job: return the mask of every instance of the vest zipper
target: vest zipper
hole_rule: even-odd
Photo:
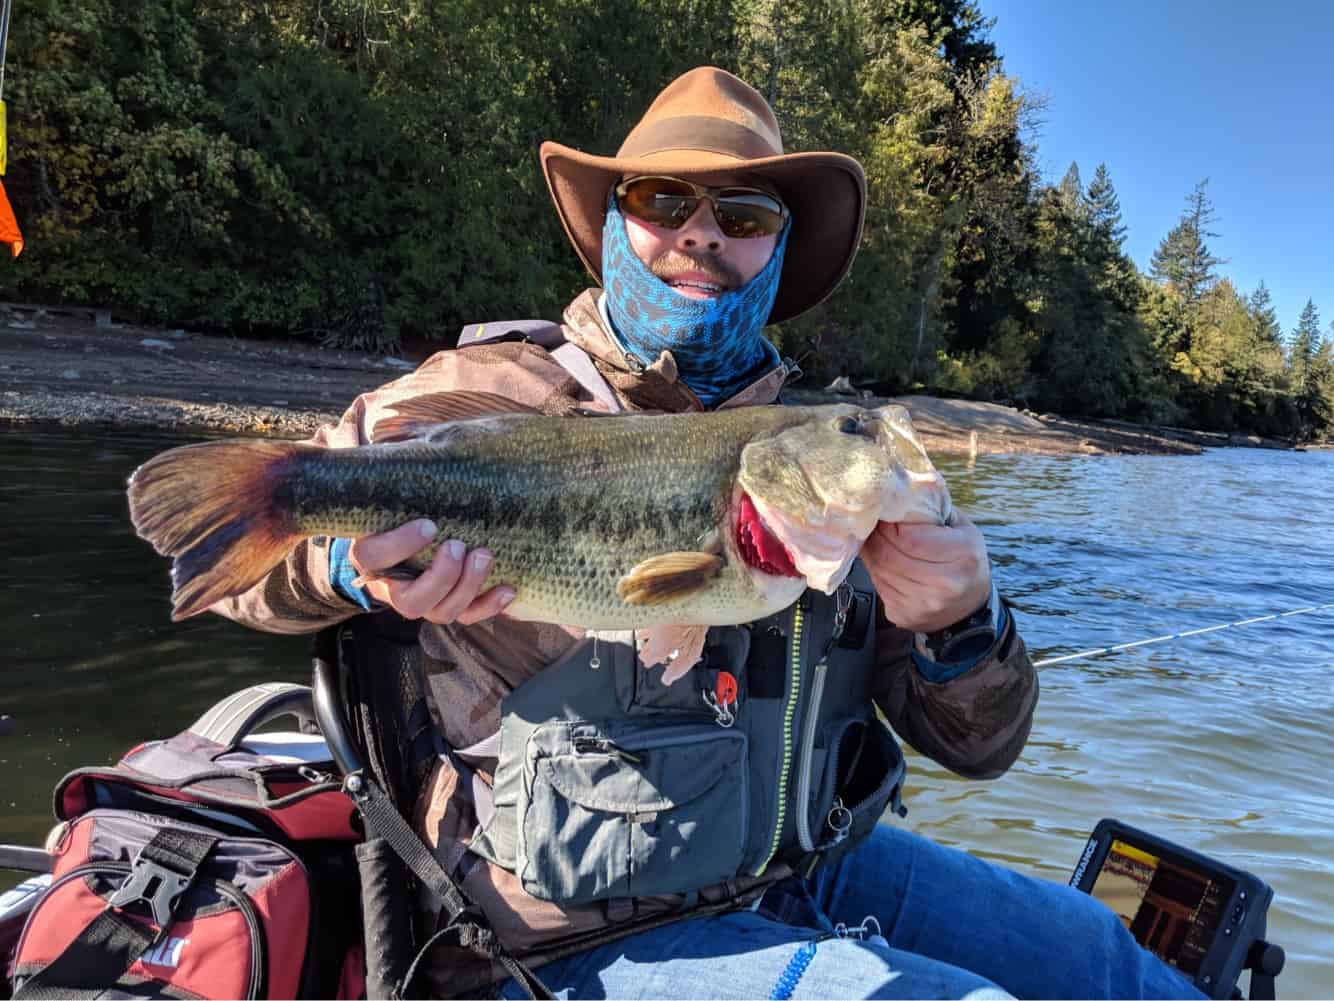
[[[799,771],[795,800],[797,807],[796,826],[799,845],[803,851],[810,852],[816,847],[810,827],[811,788],[813,774],[813,752],[823,692],[829,667],[828,661],[835,644],[840,640],[846,627],[848,611],[852,604],[853,594],[851,587],[846,581],[838,586],[835,599],[836,608],[831,632],[822,655],[814,668],[810,696],[797,758]]]
[[[796,825],[799,845],[804,852],[813,851],[815,844],[810,827],[810,797],[813,768],[813,749],[819,715],[819,709],[828,670],[827,658],[822,658],[814,669],[810,699],[798,759],[800,766],[795,800],[797,805]]]
[[[800,695],[802,646],[804,627],[803,598],[793,606],[792,635],[789,651],[789,687],[783,722],[783,752],[778,781],[776,821],[769,850],[753,874],[756,878],[762,875],[780,846],[786,812],[787,788],[793,756],[793,726]]]

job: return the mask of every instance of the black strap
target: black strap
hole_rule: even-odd
[[[108,905],[60,955],[25,982],[12,997],[29,1001],[46,1001],[59,998],[90,999],[99,997],[119,982],[132,965],[165,933],[180,898],[198,874],[199,868],[218,840],[215,836],[162,828],[138,854],[124,883],[109,900]],[[122,914],[123,909],[145,904],[160,932],[156,934]]]
[[[451,924],[467,910],[467,904],[457,886],[399,812],[379,785],[364,774],[348,777],[345,783],[367,825],[388,843],[420,881],[434,893],[443,906]]]
[[[354,800],[366,824],[394,850],[413,873],[440,901],[448,919],[447,925],[424,945],[411,965],[402,987],[406,989],[426,951],[445,933],[456,933],[462,946],[469,948],[501,963],[531,998],[553,1001],[554,995],[528,967],[508,953],[479,913],[470,907],[461,890],[395,807],[386,793],[363,772],[346,777],[344,787]]]
[[[143,926],[109,908],[102,911],[58,957],[22,985],[12,998],[27,1001],[53,1001],[60,998],[89,999],[100,997],[121,979],[128,970],[153,944],[155,936]]]

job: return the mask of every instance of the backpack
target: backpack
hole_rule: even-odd
[[[352,850],[362,837],[352,801],[343,792],[321,739],[301,734],[248,735],[258,724],[288,712],[309,719],[310,689],[298,685],[272,684],[250,688],[221,703],[183,734],[134,747],[113,767],[79,769],[64,778],[55,791],[55,813],[63,823],[52,841],[52,881],[29,914],[17,944],[10,973],[16,999],[159,995],[192,998],[356,997],[363,995],[361,930]]]

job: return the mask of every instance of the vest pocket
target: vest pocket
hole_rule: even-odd
[[[902,753],[886,724],[875,717],[868,719],[845,719],[836,721],[829,727],[823,777],[818,798],[806,807],[814,814],[811,825],[814,849],[826,854],[847,842],[852,843],[870,833],[888,809],[901,810],[899,802],[906,766]]]
[[[748,825],[747,735],[710,724],[612,729],[584,722],[539,725],[528,742],[520,801],[517,869],[526,891],[539,898],[570,904],[609,898],[676,893],[733,877],[741,866]]]

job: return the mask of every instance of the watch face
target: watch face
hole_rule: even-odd
[[[993,591],[986,604],[967,618],[948,628],[926,636],[924,644],[936,660],[950,660],[954,656],[984,651],[995,640],[997,632],[997,596],[993,585]]]

